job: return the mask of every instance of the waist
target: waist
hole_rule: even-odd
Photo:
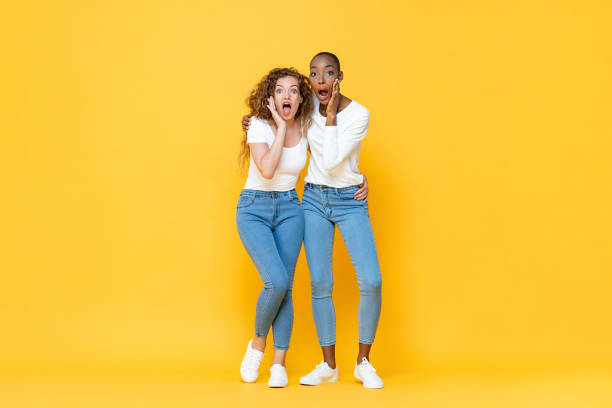
[[[246,189],[241,190],[241,195],[245,195],[255,197],[270,198],[274,198],[291,197],[297,194],[295,189],[284,191],[268,191],[264,190]]]
[[[306,190],[306,188],[316,190],[328,190],[336,192],[340,192],[358,189],[360,185],[353,185],[345,187],[331,187],[326,185],[316,184],[311,183],[307,182],[304,186]]]

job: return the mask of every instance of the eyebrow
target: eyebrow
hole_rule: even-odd
[[[330,67],[335,68],[334,65],[330,64],[328,65],[327,65],[323,68],[327,68]],[[311,69],[316,68],[316,66],[312,66],[310,67]]]
[[[298,85],[290,85],[289,88],[294,87],[296,87],[297,89]],[[279,87],[284,88],[284,86],[280,85],[277,84],[276,87]]]

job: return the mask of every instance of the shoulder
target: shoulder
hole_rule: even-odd
[[[247,142],[254,143],[264,142],[268,142],[274,138],[273,130],[266,120],[254,117],[251,117],[249,128],[247,134]]]
[[[351,110],[351,116],[358,118],[363,118],[368,119],[370,115],[369,110],[353,99],[349,106]]]
[[[267,129],[267,128],[271,129],[270,125],[269,124],[266,120],[252,116],[250,122],[249,130],[252,126],[253,127],[257,129]]]
[[[265,134],[274,134],[273,129],[267,120],[259,118],[253,116],[251,119],[249,129],[249,134],[252,130],[254,133]]]

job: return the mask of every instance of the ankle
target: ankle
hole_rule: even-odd
[[[252,348],[253,348],[264,353],[266,345],[266,341],[265,338],[261,339],[263,338],[254,337],[252,343]]]

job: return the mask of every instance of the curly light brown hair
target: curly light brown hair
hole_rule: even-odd
[[[273,121],[272,115],[267,106],[269,97],[273,95],[278,79],[289,76],[297,79],[300,95],[303,99],[298,108],[295,117],[300,123],[300,129],[303,137],[311,124],[314,105],[312,95],[312,90],[309,83],[308,78],[301,74],[294,68],[274,68],[267,74],[255,85],[246,101],[249,111],[249,115],[269,121]],[[250,151],[247,141],[247,135],[245,131],[241,141],[241,147],[238,159],[240,165],[243,170],[246,170],[250,155]]]

